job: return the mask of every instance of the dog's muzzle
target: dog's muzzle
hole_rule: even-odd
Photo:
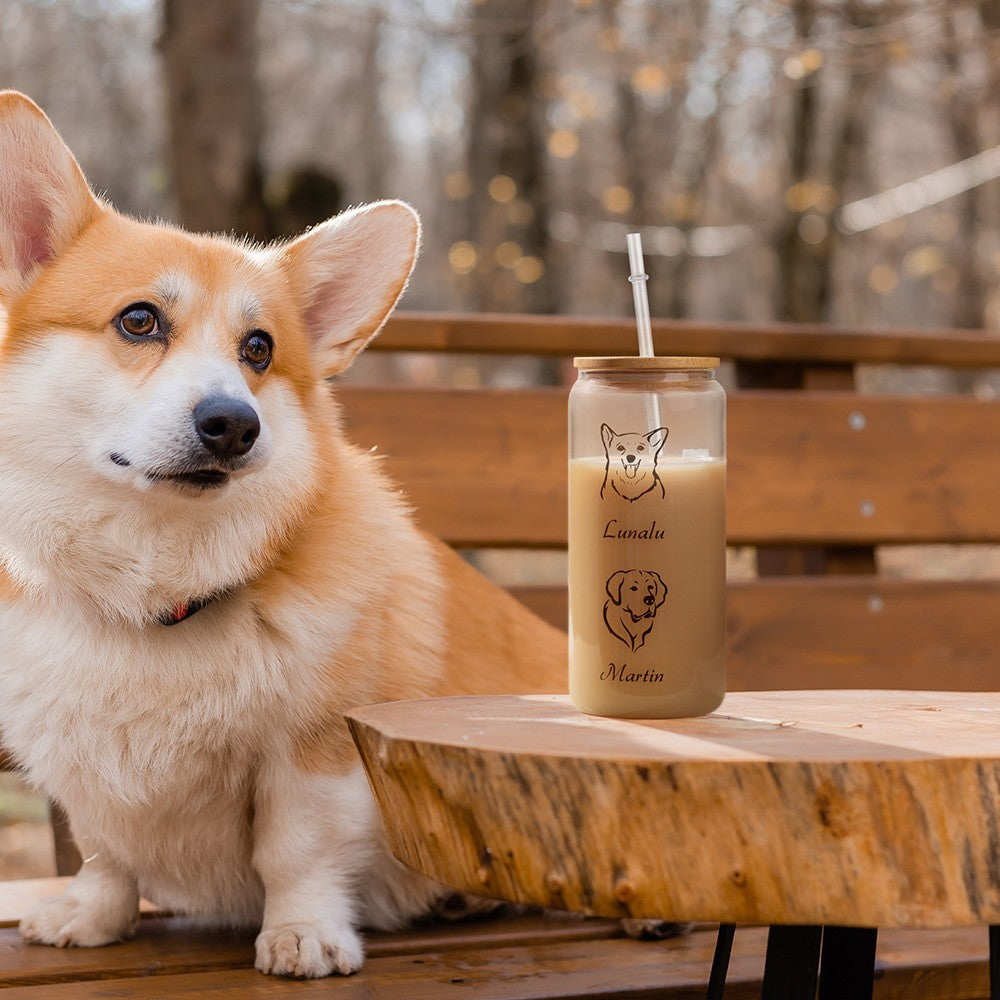
[[[641,466],[641,461],[633,455],[627,455],[622,460],[622,464],[624,473],[628,479],[635,478],[639,471]]]

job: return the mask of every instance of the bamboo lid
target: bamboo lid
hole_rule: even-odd
[[[631,356],[597,357],[574,357],[575,368],[585,371],[607,370],[622,371],[668,371],[691,370],[708,370],[716,368],[720,365],[720,359],[716,357],[649,357]]]

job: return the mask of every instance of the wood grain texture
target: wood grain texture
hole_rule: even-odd
[[[732,583],[728,589],[728,690],[820,688],[891,688],[915,690],[996,691],[1000,669],[1000,580],[897,580],[832,577],[803,579],[773,579]]]
[[[67,980],[31,986],[14,986],[4,995],[11,1000],[48,1000],[124,998],[226,1000],[333,997],[345,1000],[436,1000],[448,996],[495,1000],[641,1000],[701,1000],[714,948],[715,930],[705,929],[683,938],[653,944],[612,938],[593,941],[541,939],[532,946],[470,941],[470,948],[438,951],[431,947],[418,954],[373,954],[358,975],[308,982],[293,982],[263,976],[248,967],[214,971],[194,968],[185,973],[165,971],[142,979],[110,977],[95,981]],[[890,931],[880,934],[874,1000],[985,1000],[988,991],[986,930],[950,929],[943,931]],[[760,993],[766,932],[763,928],[739,928],[736,934],[726,991],[727,1000],[756,1000]],[[127,944],[100,950],[107,953],[132,947]]]
[[[24,943],[15,929],[0,931],[3,962],[0,968],[0,987],[70,982],[78,980],[144,977],[196,970],[244,968],[253,966],[253,935],[246,932],[211,931],[182,926],[179,920],[152,918],[141,922],[136,937],[129,942],[98,948],[55,948]]]
[[[963,329],[885,329],[802,324],[705,322],[685,320],[652,320],[655,351],[662,356],[694,355],[773,362],[792,360],[806,362],[932,364],[956,367],[1000,367],[1000,339],[992,332]],[[374,350],[566,356],[631,355],[636,351],[634,321],[624,318],[596,318],[543,315],[418,313],[401,311],[394,314],[372,346]]]
[[[0,971],[0,986],[155,976],[216,969],[252,969],[254,931],[221,932],[196,928],[181,918],[158,918],[144,921],[135,940],[99,948],[59,949],[23,943],[15,929],[0,930],[0,952],[5,956]],[[394,933],[371,933],[366,936],[366,953],[370,959],[386,956],[437,955],[452,951],[488,950],[546,945],[579,944],[623,937],[619,921],[583,920],[570,917],[547,918],[537,914],[422,926]],[[7,910],[16,898],[24,899],[26,886],[7,900],[7,885],[0,882],[0,906]],[[49,894],[51,880],[37,880],[37,899]],[[260,977],[261,982],[275,981]]]
[[[859,397],[845,393],[736,393],[729,400],[728,535],[733,544],[865,544],[922,542],[1000,542],[1000,508],[983,484],[1000,480],[1000,403],[958,398]],[[423,526],[456,546],[563,547],[566,543],[566,391],[367,389],[341,389],[350,439],[387,454],[386,467],[414,505]]]
[[[1000,580],[895,580],[855,577],[774,578],[729,583],[728,590],[727,690],[735,691],[776,689],[881,687],[899,689],[981,691],[996,689],[1000,671]],[[565,630],[567,626],[567,587],[513,587],[514,595],[542,617]]]
[[[1000,865],[996,856],[1000,805],[1000,694],[823,691],[730,694],[718,712],[704,718],[651,723],[600,719],[579,714],[564,697],[442,699],[368,707],[349,714],[394,850],[406,863],[457,887],[500,897],[600,914],[749,923],[789,923],[883,927],[971,925],[1000,922]]]
[[[444,996],[487,998],[491,1000],[541,1000],[545,998],[671,998],[703,996],[714,939],[710,931],[686,938],[653,944],[618,938],[592,942],[543,942],[530,946],[509,946],[424,953],[418,957],[389,955],[370,958],[359,974],[303,983],[265,977],[249,968],[189,974],[164,974],[142,979],[140,994],[134,978],[89,983],[65,982],[25,989],[16,987],[7,995],[12,1000],[63,1000],[67,997],[118,998],[203,998],[207,1000],[284,997],[333,997],[357,1000],[440,1000]],[[744,1000],[758,994],[763,962],[763,930],[749,929],[737,934],[727,998]]]

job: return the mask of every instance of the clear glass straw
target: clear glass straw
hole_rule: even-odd
[[[641,237],[639,233],[627,234],[626,240],[631,274],[629,280],[632,286],[638,339],[639,356],[654,357],[654,350],[651,328],[651,323],[646,284],[649,275],[645,274]]]
[[[646,285],[649,276],[645,273],[641,237],[639,233],[627,234],[626,240],[630,267],[629,280],[632,286],[636,320],[639,354],[643,357],[653,357],[654,353],[649,306]],[[649,431],[662,427],[658,397],[652,394],[647,397],[646,413],[651,424]]]

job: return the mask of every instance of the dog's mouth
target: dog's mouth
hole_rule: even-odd
[[[217,468],[205,468],[196,470],[171,473],[155,472],[147,473],[147,477],[153,482],[166,482],[182,488],[199,491],[211,490],[220,488],[228,483],[231,477],[231,473]]]
[[[637,475],[640,469],[641,462],[638,460],[630,464],[623,458],[622,460],[623,471],[627,478],[632,479]]]

